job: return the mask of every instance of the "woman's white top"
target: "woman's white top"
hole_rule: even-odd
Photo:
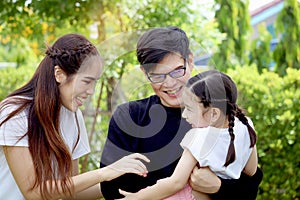
[[[24,198],[17,185],[11,173],[3,151],[3,146],[15,146],[28,147],[28,138],[27,136],[19,140],[27,131],[28,127],[28,110],[24,110],[12,118],[3,124],[0,128],[0,200],[23,200]],[[85,123],[82,113],[79,109],[76,111],[80,130],[80,138],[76,148],[72,151],[76,143],[78,135],[78,129],[76,124],[75,113],[70,111],[64,107],[62,107],[60,113],[60,129],[62,136],[72,155],[72,159],[74,160],[90,152],[90,147],[89,145]],[[6,116],[17,108],[18,106],[10,105],[4,108],[0,113],[0,122],[7,117]]]
[[[201,167],[207,166],[217,175],[222,178],[227,179],[238,179],[246,164],[251,154],[253,148],[250,148],[250,137],[248,132],[248,128],[242,122],[236,118],[235,120],[234,131],[235,136],[234,145],[235,149],[236,157],[235,161],[226,167],[224,165],[228,151],[228,149],[230,142],[230,136],[227,128],[216,128],[211,126],[204,128],[194,128],[187,132],[186,136],[185,136],[180,144],[182,147],[188,149],[199,163]],[[252,121],[248,118],[249,124],[253,127]]]

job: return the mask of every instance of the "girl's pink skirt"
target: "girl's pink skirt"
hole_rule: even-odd
[[[190,184],[186,184],[184,188],[175,194],[169,197],[164,199],[165,200],[196,200],[192,194],[192,188],[188,185]]]

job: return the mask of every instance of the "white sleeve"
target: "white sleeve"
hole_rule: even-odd
[[[4,123],[0,128],[0,145],[5,146],[24,146],[28,147],[28,136],[22,137],[27,133],[28,129],[28,119],[27,112],[28,111],[24,110],[18,114],[14,116]],[[7,106],[1,110],[0,115],[0,122],[1,122],[12,112],[17,109],[17,106],[11,105]]]
[[[199,163],[200,163],[201,166],[202,162],[211,152],[214,148],[220,135],[221,130],[213,127],[208,127],[206,128],[194,128],[189,131],[188,132],[180,144],[182,147],[188,149]]]

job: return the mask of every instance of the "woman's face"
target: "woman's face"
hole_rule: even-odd
[[[102,63],[101,56],[93,55],[86,58],[80,67],[77,73],[68,77],[64,73],[60,68],[61,74],[56,75],[56,80],[60,83],[59,88],[61,99],[63,106],[71,111],[75,112],[78,108],[78,107],[82,106],[84,102],[90,95],[94,94],[95,85],[97,80],[99,79],[102,72]]]
[[[188,79],[190,78],[192,69],[192,57],[185,66],[186,66],[186,68],[185,75],[179,78],[173,78],[168,75],[167,75],[165,80],[161,83],[154,83],[150,82],[151,85],[153,89],[157,96],[159,96],[161,101],[164,106],[171,107],[181,107],[182,101],[182,95],[183,89]],[[157,66],[153,69],[149,71],[149,73],[154,74],[165,74],[173,71],[180,68],[184,67],[184,59],[180,56],[176,54],[168,54],[163,60],[159,62]]]

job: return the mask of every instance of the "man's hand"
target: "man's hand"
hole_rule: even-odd
[[[189,180],[190,185],[193,189],[193,190],[201,192],[210,194],[218,192],[218,191],[220,188],[221,184],[221,180],[207,167],[203,167],[199,168],[196,166],[195,166]]]

